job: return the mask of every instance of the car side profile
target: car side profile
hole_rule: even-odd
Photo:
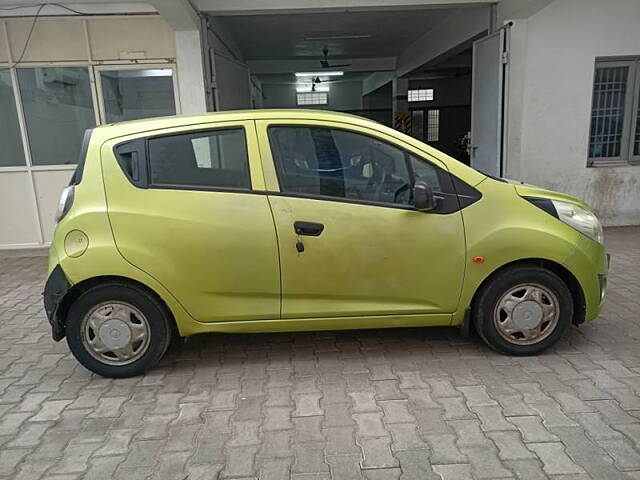
[[[86,133],[79,164],[60,201],[57,224],[50,250],[48,279],[44,291],[45,307],[55,341],[66,337],[71,352],[87,369],[109,378],[140,374],[160,361],[172,338],[207,332],[267,332],[427,326],[458,326],[467,333],[473,327],[490,347],[506,354],[522,355],[537,354],[557,342],[571,326],[596,319],[605,296],[608,263],[599,222],[586,204],[571,196],[487,176],[413,138],[369,120],[341,113],[298,110],[254,110],[141,120],[97,127]]]

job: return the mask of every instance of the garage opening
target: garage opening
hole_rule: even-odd
[[[495,110],[503,108],[493,100],[501,85],[486,86],[490,82],[497,82],[493,71],[488,71],[486,54],[474,77],[474,62],[478,48],[474,42],[487,37],[491,8],[477,5],[470,7],[453,6],[444,8],[380,9],[275,13],[268,12],[216,15],[212,11],[208,18],[209,33],[207,37],[212,48],[212,89],[217,109],[246,108],[296,108],[323,109],[356,114],[401,130],[467,164],[476,164],[492,174],[500,174],[499,132],[502,115]],[[474,95],[474,85],[485,86]],[[476,125],[472,134],[474,110],[476,114]]]

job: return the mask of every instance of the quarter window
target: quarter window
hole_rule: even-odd
[[[410,205],[414,171],[417,179],[429,182],[434,190],[439,190],[439,169],[399,148],[370,136],[337,129],[317,127],[269,127],[269,136],[282,193],[314,195],[341,198],[357,201],[402,205]]]
[[[221,130],[149,138],[148,147],[151,183],[157,186],[176,186],[233,189],[247,189],[251,188],[244,128],[234,128]]]

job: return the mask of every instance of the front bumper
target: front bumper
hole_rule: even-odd
[[[65,331],[63,321],[58,314],[59,308],[62,301],[71,286],[60,265],[56,265],[49,276],[45,285],[43,294],[45,311],[50,324],[52,328],[52,336],[55,341],[61,340],[65,335]]]
[[[608,283],[608,273],[610,266],[610,254],[606,253],[606,272],[597,274],[600,293],[600,308],[604,302],[606,294]]]

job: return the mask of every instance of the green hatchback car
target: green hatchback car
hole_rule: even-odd
[[[534,355],[555,344],[571,325],[596,319],[605,296],[608,262],[599,221],[586,204],[571,196],[487,176],[415,139],[371,121],[346,114],[299,110],[256,110],[142,120],[98,127],[86,133],[78,167],[61,199],[49,259],[49,274],[44,293],[45,306],[55,341],[66,337],[70,350],[85,367],[103,376],[120,377],[138,374],[160,361],[172,338],[206,332],[264,332],[430,326],[459,326],[466,333],[473,327],[490,347],[505,354]]]

